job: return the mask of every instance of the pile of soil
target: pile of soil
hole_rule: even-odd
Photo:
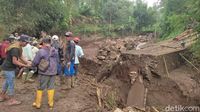
[[[135,49],[136,47],[139,43],[140,42],[147,42],[147,41],[146,37],[142,36],[139,37],[141,38],[137,37],[130,37],[124,38],[112,39],[108,39],[104,40],[102,44],[100,46],[98,50],[97,56],[96,56],[98,60],[99,63],[102,64],[106,64],[110,63],[114,61],[117,61],[122,52],[125,51]]]
[[[190,68],[186,69],[180,65],[184,65],[184,60],[180,57],[179,53],[183,52],[188,49],[180,47],[180,43],[172,40],[163,41],[156,44],[150,44],[146,46],[142,49],[137,51],[133,50],[137,39],[130,40],[126,41],[126,39],[108,39],[103,41],[103,43],[98,44],[96,55],[96,63],[98,63],[100,68],[96,71],[95,77],[96,76],[96,78],[99,83],[107,86],[112,89],[107,93],[107,89],[102,89],[102,93],[113,94],[114,95],[108,102],[111,100],[113,102],[108,107],[106,102],[104,102],[105,108],[109,109],[116,106],[116,107],[125,108],[127,101],[127,97],[131,87],[131,80],[130,73],[133,71],[137,72],[140,75],[142,75],[144,81],[144,85],[148,90],[146,101],[146,106],[153,106],[161,110],[165,107],[169,105],[199,105],[199,100],[200,96],[196,93],[199,91],[196,86],[199,86],[198,80],[193,80],[194,76],[190,75],[183,75],[181,80],[180,75],[185,74],[184,70],[189,71]],[[174,71],[178,69],[182,70],[178,74],[172,75]],[[192,70],[187,74],[195,74]],[[168,66],[168,72],[167,74],[165,66]],[[101,97],[104,101],[108,98],[105,97]],[[191,45],[191,43],[187,43],[186,46],[187,47]],[[131,50],[129,50],[129,44]],[[114,93],[119,93],[115,95]],[[188,36],[185,37],[188,39]]]

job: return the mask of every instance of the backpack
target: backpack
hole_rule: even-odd
[[[39,70],[44,72],[45,71],[48,69],[50,61],[49,63],[49,60],[41,59],[41,60],[38,66]]]
[[[43,59],[42,58],[38,66],[39,70],[45,72],[48,68],[50,63],[50,59],[51,53],[52,52],[50,48],[50,52],[48,56],[47,60]]]

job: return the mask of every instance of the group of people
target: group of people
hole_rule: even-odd
[[[41,32],[41,38],[37,41],[26,35],[22,35],[14,38],[13,37],[5,38],[0,46],[0,54],[2,62],[1,68],[3,71],[4,80],[0,97],[0,102],[8,100],[8,105],[17,105],[22,103],[14,97],[14,89],[16,72],[17,68],[20,68],[19,72],[17,75],[18,78],[22,75],[23,82],[33,82],[32,76],[36,71],[38,75],[38,86],[36,92],[36,97],[33,106],[39,109],[41,106],[43,91],[47,89],[48,100],[48,104],[51,110],[53,108],[54,102],[55,84],[56,76],[60,76],[60,81],[66,80],[60,83],[65,83],[66,89],[73,88],[74,86],[75,77],[77,76],[78,70],[79,61],[79,57],[83,57],[84,55],[82,48],[78,45],[80,40],[79,36],[74,38],[72,32],[65,32],[65,38],[60,38],[56,35],[50,36],[46,35],[46,32]],[[48,62],[46,69],[42,69],[40,65],[45,64],[43,63]],[[41,60],[46,60],[44,61]]]

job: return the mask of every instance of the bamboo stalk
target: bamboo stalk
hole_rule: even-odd
[[[166,61],[165,57],[163,55],[163,59],[165,67],[167,74],[168,78],[169,77],[169,73]]]
[[[164,47],[176,49],[179,47],[174,47],[165,45],[161,45],[161,47]]]
[[[101,94],[100,96],[101,92],[100,88],[97,87],[96,90],[97,96],[99,107],[102,107],[101,100],[101,96],[100,98]]]
[[[145,108],[139,108],[136,106],[132,105],[131,107],[139,111],[145,112]],[[134,110],[134,112],[135,112],[135,111]]]
[[[191,62],[185,57],[180,53],[178,54],[191,65],[196,69],[199,74],[200,72],[200,70]]]
[[[146,108],[147,97],[148,89],[146,87],[145,92],[144,101],[144,105]]]
[[[153,105],[152,108],[154,111],[155,112],[159,112]]]

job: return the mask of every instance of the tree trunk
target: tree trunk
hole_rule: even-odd
[[[109,23],[110,21],[109,26],[109,35],[111,33],[111,29],[112,21],[112,14],[110,12],[110,18],[108,19],[110,19]]]

